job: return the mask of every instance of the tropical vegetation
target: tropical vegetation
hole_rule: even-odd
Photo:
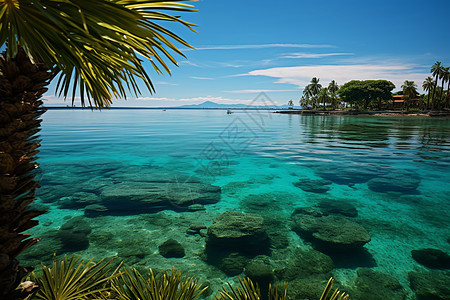
[[[176,34],[156,22],[169,21],[192,29],[193,24],[183,21],[180,17],[171,15],[170,12],[191,12],[193,7],[180,0],[151,1],[129,0],[77,0],[57,1],[24,0],[4,1],[0,2],[0,46],[5,50],[0,56],[0,207],[2,213],[0,217],[0,295],[0,299],[13,299],[24,298],[30,289],[16,290],[23,277],[33,269],[20,266],[16,257],[39,240],[22,233],[38,224],[34,218],[44,212],[29,210],[29,204],[35,200],[35,190],[40,186],[35,178],[37,165],[36,161],[39,145],[38,134],[40,126],[39,116],[44,112],[41,98],[51,80],[56,79],[57,93],[65,99],[79,95],[82,104],[100,108],[109,107],[113,99],[119,97],[126,98],[128,93],[140,94],[139,83],[143,84],[150,92],[154,92],[154,86],[144,66],[144,60],[149,62],[157,73],[170,72],[166,59],[176,65],[176,60],[169,51],[183,55],[172,41],[188,47],[192,47]]]
[[[374,109],[378,110],[387,109],[412,109],[410,108],[425,110],[446,110],[450,109],[450,67],[445,67],[438,61],[432,66],[430,71],[431,75],[424,80],[421,86],[426,94],[420,95],[417,90],[418,86],[414,81],[405,80],[400,91],[393,93],[395,86],[391,81],[385,80],[352,80],[340,86],[333,80],[329,83],[328,87],[322,87],[319,78],[313,77],[309,84],[305,86],[303,93],[299,101],[300,106],[305,109],[333,109],[349,107],[351,109],[363,110]],[[398,96],[395,100],[393,96]]]
[[[104,262],[104,259],[95,264],[91,259],[86,263],[79,257],[72,255],[69,259],[66,255],[60,262],[55,256],[51,267],[47,267],[42,264],[42,274],[32,273],[32,280],[38,284],[40,289],[33,291],[26,300],[38,299],[45,300],[107,299],[130,300],[193,300],[198,298],[209,288],[199,283],[194,277],[183,275],[181,271],[172,268],[171,273],[163,272],[157,275],[150,268],[147,276],[141,274],[137,269],[122,267],[121,263],[116,268],[111,267],[112,261]],[[258,283],[253,282],[250,278],[238,278],[239,284],[234,286],[228,282],[216,296],[216,300],[258,300],[262,299],[277,300],[287,300],[287,287],[289,283],[285,282],[279,289],[277,285],[269,285],[267,298],[262,296]],[[343,300],[348,299],[349,295],[336,289],[332,291],[333,281],[331,277],[318,300]]]
[[[320,79],[316,77],[313,77],[308,85],[304,89],[303,94],[299,102],[300,106],[305,107],[310,107],[314,109],[318,109],[322,104],[322,109],[326,110],[327,103],[331,105],[332,109],[336,109],[339,105],[338,100],[338,94],[339,86],[334,79],[329,83],[328,87],[324,87],[319,83]]]

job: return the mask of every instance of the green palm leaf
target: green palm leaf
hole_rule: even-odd
[[[347,300],[349,297],[349,295],[343,292],[340,292],[338,289],[334,290],[334,291],[328,299],[328,296],[332,289],[333,284],[334,280],[333,278],[330,278],[319,300]]]
[[[164,1],[150,0],[13,0],[0,2],[0,45],[8,45],[6,55],[9,59],[17,54],[19,45],[34,62],[43,63],[53,70],[55,76],[59,76],[57,87],[58,94],[64,97],[80,94],[82,105],[88,104],[100,107],[109,106],[113,97],[126,97],[126,91],[130,90],[135,95],[139,94],[138,82],[141,81],[152,93],[154,89],[149,76],[143,66],[143,58],[150,61],[157,73],[171,72],[164,59],[176,64],[176,60],[168,50],[183,55],[170,39],[188,47],[192,47],[175,33],[155,23],[159,21],[169,21],[178,23],[192,30],[193,24],[182,20],[178,17],[160,11],[193,12],[192,6],[186,4],[181,0],[168,0]]]
[[[112,280],[111,285],[116,299],[123,300],[164,300],[168,299],[175,300],[192,300],[197,298],[208,288],[206,287],[202,288],[193,277],[182,278],[182,273],[173,269],[169,276],[166,272],[159,281],[158,281],[150,268],[150,277],[146,279],[134,268],[130,270],[124,267],[120,275],[120,276]]]
[[[103,259],[97,263],[93,263],[92,259],[84,264],[80,257],[76,257],[72,255],[69,261],[66,254],[63,260],[59,264],[55,255],[51,269],[42,264],[42,275],[32,274],[33,279],[40,288],[35,295],[36,298],[46,300],[68,300],[83,299],[89,296],[95,296],[109,290],[107,283],[118,275],[117,269],[111,273],[111,269],[107,268],[113,260],[103,263]]]

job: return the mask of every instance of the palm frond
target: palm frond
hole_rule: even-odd
[[[242,279],[238,276],[239,284],[235,288],[228,282],[228,289],[224,286],[216,298],[218,300],[259,300],[263,299],[260,289],[257,283],[255,285],[250,278],[246,278]],[[287,283],[285,282],[282,289],[279,295],[277,285],[269,285],[268,298],[270,300],[285,300],[287,293]]]
[[[120,300],[164,300],[168,299],[175,300],[192,300],[197,298],[208,288],[206,287],[202,288],[193,277],[188,277],[184,278],[181,271],[175,271],[173,267],[171,274],[164,273],[161,279],[157,280],[152,270],[150,269],[150,276],[146,279],[134,268],[131,269],[123,268],[123,272],[116,278],[111,281],[111,286],[114,293],[114,297]]]
[[[19,1],[0,1],[0,45],[7,45],[7,58],[15,57],[20,45],[33,61],[43,63],[59,75],[57,92],[65,98],[79,93],[83,106],[88,103],[99,107],[108,107],[113,97],[126,97],[126,91],[130,90],[135,95],[139,94],[138,82],[142,81],[150,92],[155,91],[150,78],[143,66],[143,58],[150,61],[157,73],[171,73],[165,59],[167,59],[176,65],[176,60],[167,50],[173,51],[179,55],[184,55],[169,39],[191,48],[187,42],[171,31],[156,23],[160,21],[169,21],[178,23],[192,30],[195,25],[185,21],[180,18],[161,11],[188,12],[196,11],[183,0],[98,0],[94,1],[88,0],[21,0]]]
[[[104,259],[95,264],[92,259],[84,264],[80,257],[73,255],[68,259],[67,254],[59,263],[55,255],[51,269],[42,264],[42,275],[32,274],[33,279],[40,288],[35,297],[39,299],[50,300],[68,300],[83,299],[89,296],[98,296],[108,291],[107,283],[118,275],[117,270],[111,272],[111,268],[107,268],[113,260],[103,263]]]
[[[334,280],[333,278],[330,278],[319,300],[347,300],[349,297],[349,295],[343,292],[340,292],[338,289],[334,290],[334,291],[328,299],[328,296],[332,289],[333,284]]]

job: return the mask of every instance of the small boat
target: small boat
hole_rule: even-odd
[[[231,110],[227,110],[227,114],[232,114],[233,112]]]

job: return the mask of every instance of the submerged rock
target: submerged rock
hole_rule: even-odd
[[[256,259],[249,262],[245,268],[244,273],[248,277],[253,281],[258,283],[261,288],[265,288],[271,283],[272,283],[275,278],[274,272],[270,264],[261,259]]]
[[[95,204],[101,201],[100,197],[97,195],[93,193],[85,192],[77,192],[75,193],[74,193],[70,196],[61,198],[58,202],[59,206],[63,208],[82,208],[89,205]]]
[[[434,271],[420,273],[418,272],[411,272],[407,275],[409,275],[410,285],[411,289],[415,292],[417,300],[450,300],[450,272]]]
[[[318,274],[306,278],[296,279],[290,282],[289,283],[287,289],[287,299],[296,299],[300,300],[311,299],[320,299],[324,289],[329,279],[329,276],[324,274]],[[339,284],[335,281],[333,288],[340,288]]]
[[[169,239],[159,246],[159,253],[163,256],[167,258],[181,258],[185,256],[185,250],[181,243],[173,239]]]
[[[397,192],[407,194],[416,194],[418,193],[417,189],[421,183],[420,176],[416,173],[412,171],[402,170],[396,170],[375,178],[371,179],[368,183],[369,189],[376,192],[386,193],[387,192]]]
[[[207,226],[205,224],[201,223],[193,223],[195,224],[191,224],[187,230],[186,233],[191,235],[200,234],[201,230],[206,229],[207,229]]]
[[[63,250],[69,252],[74,252],[84,250],[89,247],[89,240],[88,236],[92,229],[86,221],[83,216],[79,216],[70,219],[62,225],[56,236],[58,238],[61,240],[63,246]]]
[[[262,253],[269,248],[269,241],[263,225],[263,219],[260,215],[242,213],[231,211],[227,211],[218,216],[208,228],[207,239],[207,247],[214,247],[222,249],[228,249],[233,251]]]
[[[351,298],[357,300],[377,300],[381,299],[398,300],[402,300],[406,299],[407,293],[406,291],[396,278],[390,275],[377,271],[365,268],[357,270],[358,277],[355,282],[355,289],[351,293]]]
[[[312,249],[305,249],[297,248],[293,253],[290,258],[286,266],[279,273],[280,280],[287,281],[291,281],[296,279],[305,278],[315,274],[328,274],[334,267],[334,263],[330,257],[316,250]]]
[[[191,205],[206,204],[212,204],[220,201],[221,189],[220,187],[204,183],[198,182],[192,178],[192,182],[184,182],[180,183],[167,181],[160,177],[157,181],[147,182],[120,183],[112,186],[105,187],[101,193],[102,203],[110,212],[125,213],[142,213],[160,211],[165,209],[169,209],[177,211],[186,211]]]
[[[281,192],[277,191],[275,192],[264,193],[256,194],[250,194],[243,199],[240,203],[240,205],[246,212],[259,214],[264,216],[268,215],[272,216],[275,214],[279,215],[284,214],[283,210],[290,210],[292,203],[299,197],[293,193]]]
[[[223,258],[217,267],[221,270],[228,276],[234,276],[238,275],[242,273],[249,260],[248,258],[238,253],[232,253],[226,257]]]
[[[374,178],[387,173],[388,171],[384,168],[378,168],[373,166],[367,165],[329,165],[331,166],[321,167],[317,169],[316,174],[326,180],[329,180],[335,183],[339,184],[352,185],[366,182]]]
[[[335,214],[337,214],[349,217],[356,217],[358,216],[358,212],[356,208],[351,204],[347,202],[340,200],[326,199],[328,200],[323,200],[319,202],[317,206],[318,206],[322,213],[326,215]]]
[[[84,208],[84,212],[85,216],[90,217],[95,217],[103,214],[109,210],[103,205],[97,204],[92,204],[90,205],[89,205]]]
[[[332,184],[332,182],[328,180],[320,179],[312,180],[314,179],[301,179],[298,181],[293,183],[293,185],[303,190],[303,191],[317,193],[326,193],[330,188],[328,185]]]
[[[430,268],[441,269],[450,269],[450,255],[438,249],[426,248],[427,249],[412,250],[411,253],[414,260],[423,265]]]
[[[317,217],[309,215],[298,214],[293,216],[294,222],[293,230],[299,234],[307,238],[311,238],[319,248],[323,248],[329,251],[351,250],[360,248],[372,239],[366,229],[362,226],[341,216],[325,216]]]

